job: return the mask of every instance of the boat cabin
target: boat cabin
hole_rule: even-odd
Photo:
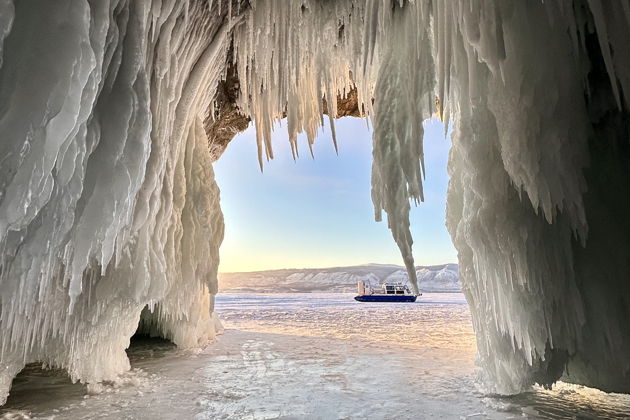
[[[410,294],[410,292],[407,286],[406,285],[396,284],[391,284],[383,283],[382,285],[383,293],[386,294],[392,294],[401,295]]]

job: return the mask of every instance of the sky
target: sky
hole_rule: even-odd
[[[221,190],[221,205],[225,219],[225,237],[221,250],[219,272],[239,272],[286,268],[318,268],[357,265],[369,263],[403,264],[402,259],[387,227],[385,214],[382,222],[375,222],[370,190],[371,168],[371,132],[365,119],[341,118],[335,122],[340,154],[335,153],[329,127],[325,126],[320,132],[313,147],[315,158],[311,158],[305,135],[298,138],[299,159],[293,160],[285,126],[277,126],[273,134],[274,159],[265,163],[262,174],[258,165],[255,132],[252,126],[234,138],[214,167],[218,185]],[[425,122],[425,136],[424,141],[426,170],[425,201],[415,208],[412,203],[410,222],[414,243],[413,249],[416,265],[432,265],[456,261],[456,253],[445,226],[445,209],[448,175],[446,170],[450,138],[445,137],[443,124],[437,118]]]

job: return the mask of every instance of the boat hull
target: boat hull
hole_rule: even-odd
[[[386,295],[359,295],[354,297],[354,299],[360,302],[407,302],[412,303],[410,302],[415,302],[417,297],[412,295]]]

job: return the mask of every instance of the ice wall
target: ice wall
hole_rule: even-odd
[[[271,133],[275,121],[285,117],[295,155],[297,132],[305,131],[311,145],[323,118],[322,98],[327,99],[328,116],[337,115],[335,98],[356,88],[359,107],[374,127],[372,193],[377,220],[385,210],[389,226],[415,283],[408,218],[410,202],[423,200],[422,120],[435,113],[454,125],[447,223],[459,253],[462,282],[472,309],[481,362],[493,391],[515,393],[535,382],[549,385],[560,377],[609,390],[630,392],[630,337],[625,328],[630,319],[628,199],[630,61],[628,43],[630,8],[627,1],[561,0],[553,2],[492,0],[450,1],[414,0],[191,1],[87,0],[0,0],[0,368],[0,396],[6,395],[12,377],[30,360],[66,368],[74,379],[91,382],[112,378],[129,366],[124,351],[141,318],[141,329],[168,337],[181,346],[198,346],[214,335],[213,303],[219,247],[223,230],[218,190],[212,176],[211,157],[221,155],[204,129],[209,118],[220,117],[213,105],[217,83],[234,67],[238,83],[237,109],[257,125],[260,164],[273,156]]]
[[[35,361],[67,369],[72,379],[91,382],[112,378],[129,367],[125,350],[139,323],[141,311],[148,306],[145,324],[182,346],[195,346],[214,336],[213,298],[217,285],[218,248],[223,236],[223,222],[203,124],[216,85],[223,72],[231,22],[225,19],[226,11],[210,10],[203,2],[81,1],[26,1],[0,1],[0,353],[0,403],[5,399],[13,377],[26,363]]]
[[[630,67],[627,57],[629,17],[626,2],[504,2],[481,1],[463,9],[454,3],[445,3],[434,26],[448,28],[437,32],[437,67],[447,70],[440,76],[452,78],[449,106],[454,118],[454,136],[449,165],[450,179],[446,221],[459,253],[461,279],[473,312],[480,362],[497,392],[516,393],[535,382],[548,386],[560,377],[609,390],[630,392],[630,337],[624,325],[630,320],[630,299],[627,262],[628,230],[621,214],[628,210],[627,190],[628,176],[628,88],[626,80]],[[449,38],[446,48],[440,47],[439,38]]]

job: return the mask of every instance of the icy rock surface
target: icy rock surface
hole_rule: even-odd
[[[238,108],[256,123],[260,160],[274,157],[270,135],[276,121],[286,116],[292,147],[298,153],[296,134],[305,130],[311,145],[323,118],[321,98],[328,98],[329,115],[337,115],[335,98],[356,87],[360,108],[374,126],[372,194],[377,220],[384,210],[412,282],[416,283],[408,221],[409,201],[422,201],[422,120],[434,113],[454,122],[447,223],[459,252],[461,281],[470,304],[482,365],[497,392],[517,392],[535,382],[550,384],[561,377],[610,390],[630,392],[630,335],[626,332],[630,314],[628,250],[628,147],[630,82],[628,36],[630,9],[627,1],[565,0],[551,2],[482,0],[433,2],[428,0],[246,1],[32,0],[0,2],[0,398],[6,395],[11,379],[26,362],[37,361],[67,369],[73,379],[91,382],[112,378],[129,367],[124,351],[142,316],[141,329],[170,338],[180,346],[198,346],[213,336],[216,326],[212,311],[223,226],[204,122],[212,113],[217,82],[226,75],[226,60],[233,60],[239,80]]]

